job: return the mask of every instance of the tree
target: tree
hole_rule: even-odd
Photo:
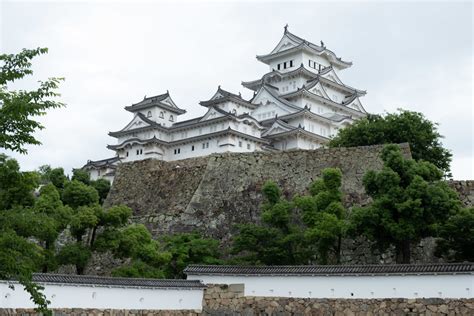
[[[302,242],[304,235],[301,229],[294,223],[292,211],[294,206],[291,202],[287,201],[281,197],[281,191],[274,182],[268,181],[264,186],[262,191],[266,201],[262,205],[262,213],[261,217],[263,225],[249,224],[238,225],[239,233],[234,237],[232,249],[232,253],[237,254],[241,254],[239,260],[247,264],[264,264],[268,265],[285,264],[299,264],[307,260],[308,254]]]
[[[439,238],[437,241],[436,255],[440,256],[444,256],[451,261],[467,261],[474,262],[474,207],[461,209],[461,211],[449,217],[445,224],[440,226],[439,233]]]
[[[364,175],[363,182],[366,191],[373,200],[371,204],[365,207],[354,209],[351,221],[352,231],[354,235],[362,234],[372,241],[379,249],[384,250],[393,245],[396,251],[396,263],[410,263],[410,254],[411,246],[425,237],[435,236],[437,227],[445,222],[451,214],[455,214],[459,210],[460,202],[456,194],[442,179],[442,172],[432,163],[404,158],[398,146],[394,145],[386,145],[382,152],[382,158],[384,165],[381,171],[369,171]]]
[[[45,217],[35,217],[30,208],[34,203],[33,189],[37,186],[38,178],[35,173],[21,172],[15,159],[8,159],[5,155],[0,155],[0,269],[0,279],[16,279],[29,293],[38,310],[46,314],[50,314],[47,308],[48,301],[41,292],[42,288],[32,282],[32,273],[41,267],[44,260],[44,253],[39,245],[35,244],[31,239],[41,236],[49,236],[51,232],[50,226]]]
[[[95,188],[97,191],[99,195],[99,199],[101,204],[104,202],[109,192],[111,187],[111,182],[106,179],[101,178],[94,181],[91,181],[91,186]]]
[[[62,199],[65,204],[71,206],[72,208],[76,208],[80,206],[88,206],[100,203],[99,202],[99,196],[97,190],[90,186],[76,180],[71,180],[73,181],[67,182],[62,193]]]
[[[59,96],[56,90],[62,78],[49,78],[48,80],[39,82],[39,86],[36,90],[28,91],[23,90],[13,91],[8,91],[8,84],[33,74],[31,60],[37,56],[48,52],[47,48],[38,48],[33,50],[23,49],[19,54],[0,54],[0,148],[3,148],[22,153],[26,153],[25,145],[31,144],[36,145],[41,144],[33,135],[34,131],[45,128],[39,122],[34,119],[35,117],[45,115],[47,110],[54,108],[62,107],[64,103],[54,101],[54,98]]]
[[[24,146],[30,144],[37,145],[41,143],[32,135],[37,130],[44,128],[35,118],[45,114],[48,109],[60,107],[64,104],[53,100],[59,95],[56,91],[61,78],[51,78],[45,81],[40,81],[38,89],[30,91],[23,90],[9,91],[8,86],[15,81],[33,74],[31,60],[36,56],[47,53],[47,48],[38,48],[31,50],[23,49],[19,54],[0,54],[0,148],[24,153],[28,152]],[[32,282],[32,273],[35,269],[37,254],[37,247],[29,239],[18,235],[11,227],[0,225],[0,277],[4,279],[17,279],[31,296],[39,311],[47,315],[52,314],[47,308],[48,301],[41,292],[42,288]],[[9,208],[14,205],[18,207],[31,206],[33,202],[32,185],[38,181],[36,173],[18,173],[17,162],[9,161],[2,155],[0,159],[0,167],[12,172],[11,177],[0,178],[0,212],[5,213],[10,212]]]
[[[185,267],[191,264],[221,264],[223,260],[220,260],[219,241],[211,238],[202,238],[199,233],[184,233],[163,237],[163,250],[171,254],[171,259],[164,269],[165,277],[168,278],[185,278],[183,271]]]
[[[133,224],[116,230],[109,230],[103,233],[97,240],[96,249],[111,251],[114,256],[118,258],[126,258],[131,259],[128,264],[118,268],[112,272],[114,276],[131,277],[145,277],[162,278],[166,275],[163,270],[164,266],[170,262],[171,254],[161,250],[160,245],[157,240],[153,240],[150,233],[145,226],[137,224]]]
[[[60,250],[57,256],[58,262],[64,265],[67,264],[71,264],[75,266],[77,274],[82,275],[92,255],[90,248],[78,242],[74,243],[70,243],[63,246]]]
[[[54,169],[49,165],[43,165],[38,168],[38,172],[40,176],[40,183],[43,184],[47,184],[51,183],[52,184],[61,192],[64,187],[65,183],[68,181],[68,177],[65,175],[64,170],[63,168],[54,168]]]
[[[343,147],[360,146],[395,143],[394,144],[409,142],[412,156],[417,161],[423,160],[430,162],[443,171],[446,175],[450,176],[450,164],[452,155],[449,150],[442,147],[441,138],[444,138],[438,133],[437,124],[430,121],[421,113],[403,110],[397,112],[384,115],[370,115],[341,130],[329,143],[329,147]]]
[[[81,169],[73,169],[73,174],[71,180],[76,180],[85,184],[88,185],[90,184],[90,176],[88,172]]]
[[[298,196],[294,198],[295,205],[301,212],[302,221],[307,227],[305,234],[309,247],[314,248],[316,255],[317,261],[322,264],[328,264],[331,254],[335,259],[335,263],[340,263],[340,259],[342,238],[344,237],[347,229],[347,213],[342,203],[342,194],[340,190],[342,183],[342,174],[340,170],[336,168],[327,168],[322,171],[322,178],[317,180],[310,185],[310,196]]]
[[[39,177],[35,173],[29,172],[20,172],[20,167],[17,161],[13,159],[9,159],[6,155],[0,154],[0,210],[6,210],[16,206],[31,206],[34,202],[33,190],[38,186]]]

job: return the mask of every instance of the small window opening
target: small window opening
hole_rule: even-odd
[[[170,115],[169,121],[172,122],[174,121],[173,115]]]
[[[160,118],[164,118],[164,113],[165,112],[161,111],[159,117]]]
[[[148,111],[147,116],[147,118],[152,117],[152,115],[151,111]]]

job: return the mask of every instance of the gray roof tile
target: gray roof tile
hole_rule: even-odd
[[[175,279],[152,279],[130,278],[122,278],[108,277],[84,275],[49,274],[41,273],[37,273],[33,275],[33,281],[40,283],[76,284],[100,286],[140,287],[163,288],[181,288],[185,289],[194,288],[198,289],[207,287],[199,281]]]
[[[404,264],[382,265],[328,265],[298,266],[232,266],[192,265],[188,266],[184,271],[187,275],[374,275],[397,274],[474,274],[474,263],[444,263],[442,264]]]

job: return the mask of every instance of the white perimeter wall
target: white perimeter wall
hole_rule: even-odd
[[[473,298],[474,275],[432,275],[378,276],[216,276],[188,275],[188,280],[201,280],[206,284],[245,284],[245,296],[289,297],[340,298],[426,298],[430,297],[451,298]]]
[[[203,289],[179,289],[138,288],[130,287],[123,288],[117,287],[107,287],[79,286],[50,284],[46,284],[43,292],[51,303],[50,308],[87,308],[110,309],[147,309],[164,310],[187,309],[195,309],[200,310],[202,307]],[[2,282],[0,285],[0,307],[5,308],[33,308],[34,305],[30,299],[30,295],[24,291],[21,285],[15,283],[15,290],[8,288],[8,283]]]

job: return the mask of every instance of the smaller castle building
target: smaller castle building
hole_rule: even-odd
[[[111,174],[105,169],[118,163],[151,158],[170,161],[207,155],[214,153],[231,152],[275,151],[294,149],[315,149],[325,145],[340,129],[367,115],[359,98],[365,95],[365,91],[359,90],[344,84],[338,76],[341,71],[350,67],[352,63],[343,60],[325,46],[323,42],[316,45],[289,32],[286,25],[282,37],[271,53],[257,56],[258,60],[268,65],[269,71],[259,79],[243,82],[243,86],[253,91],[253,97],[247,101],[240,94],[232,93],[219,87],[211,98],[198,103],[208,111],[202,116],[188,120],[180,121],[179,116],[187,112],[175,103],[168,92],[151,97],[146,97],[141,101],[124,108],[133,115],[132,120],[121,130],[108,133],[116,139],[116,143],[107,147],[115,152],[114,158],[96,162],[91,160],[84,168],[91,171],[91,175]]]

